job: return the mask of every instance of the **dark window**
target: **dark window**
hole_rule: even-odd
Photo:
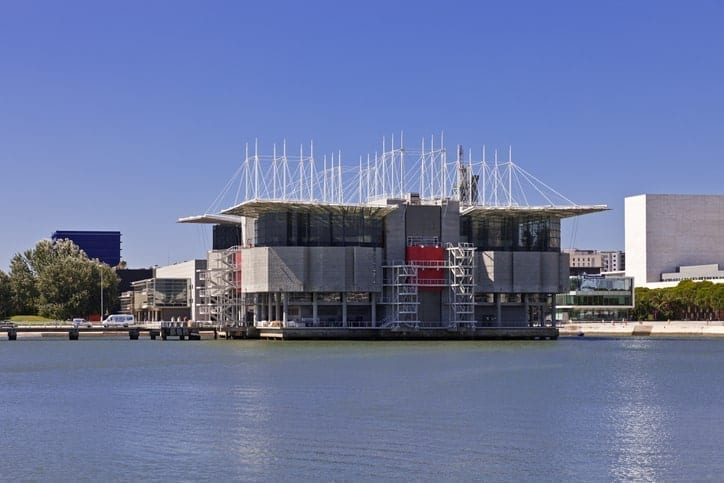
[[[523,251],[560,251],[560,219],[551,216],[507,215],[490,215],[483,217],[475,217],[465,216],[461,217],[461,237],[474,245],[480,250]]]

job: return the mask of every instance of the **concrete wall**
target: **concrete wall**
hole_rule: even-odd
[[[459,202],[455,200],[445,200],[441,207],[441,240],[442,244],[449,243],[457,244],[460,240],[460,225]]]
[[[418,316],[420,321],[427,322],[439,322],[443,319],[441,311],[442,307],[441,300],[442,292],[428,291],[419,291],[418,296],[418,300],[419,304],[418,309]]]
[[[409,205],[405,207],[406,214],[405,217],[405,224],[406,238],[411,236],[425,238],[430,238],[435,237],[440,240],[440,226],[441,222],[440,213],[441,211],[439,206],[429,205]]]
[[[476,255],[476,291],[487,293],[556,293],[564,291],[567,286],[568,274],[568,257],[564,254],[553,252],[521,252],[483,251]]]
[[[648,278],[647,271],[647,248],[646,199],[646,195],[641,195],[625,198],[625,251],[627,255],[625,274],[634,278],[635,285],[641,285],[645,284]]]
[[[380,292],[382,284],[382,249],[371,247],[255,247],[242,250],[242,286],[244,292],[342,292],[347,291]]]
[[[675,272],[677,267],[685,265],[724,264],[724,195],[651,195],[645,194],[625,198],[625,221],[626,275],[634,277],[637,286],[660,281],[662,273]]]
[[[405,206],[399,201],[390,200],[387,202],[391,205],[396,203],[400,204],[399,208],[386,216],[384,222],[385,244],[385,259],[386,263],[401,262],[405,260],[406,234],[405,236]]]

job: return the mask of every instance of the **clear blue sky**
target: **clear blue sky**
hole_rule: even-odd
[[[562,244],[581,248],[623,249],[623,197],[643,193],[723,193],[724,181],[724,1],[505,2],[339,2],[143,1],[103,2],[6,0],[0,4],[0,269],[7,271],[10,258],[58,229],[109,229],[122,231],[123,257],[133,268],[203,257],[210,244],[209,230],[175,223],[176,218],[205,212],[243,159],[244,143],[258,138],[265,147],[286,138],[292,146],[314,139],[316,153],[341,150],[348,161],[379,149],[381,136],[403,130],[410,143],[444,130],[448,146],[513,148],[516,162],[580,204],[609,204],[611,212],[580,217],[575,230],[565,224]]]

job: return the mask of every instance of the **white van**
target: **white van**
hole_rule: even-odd
[[[125,314],[114,314],[108,316],[102,323],[103,327],[121,326],[126,327],[135,324],[135,319],[133,315]]]

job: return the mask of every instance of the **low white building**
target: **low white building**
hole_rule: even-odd
[[[198,259],[176,263],[171,265],[155,267],[153,278],[133,282],[132,305],[134,314],[139,321],[156,321],[169,320],[173,318],[195,320],[199,320],[200,316],[199,312],[200,298],[203,288],[202,276],[207,266],[207,260]]]

